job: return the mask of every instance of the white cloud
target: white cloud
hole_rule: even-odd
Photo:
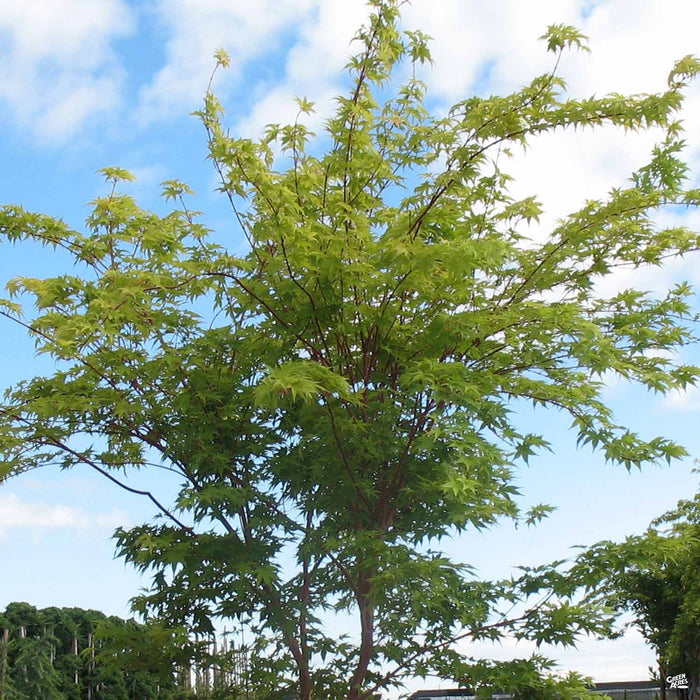
[[[10,113],[44,142],[60,141],[73,136],[92,116],[109,114],[120,105],[122,71],[110,45],[114,39],[129,34],[134,26],[132,13],[123,0],[26,0],[22,2],[0,2],[0,101],[6,103]]]
[[[678,390],[673,391],[662,399],[660,403],[660,409],[668,411],[687,412],[700,410],[700,386],[696,385],[688,388],[684,391]]]
[[[544,212],[540,224],[531,231],[537,236],[537,228],[544,234],[549,234],[559,219],[579,209],[587,199],[604,199],[612,187],[626,185],[626,180],[633,171],[647,162],[652,147],[660,133],[626,134],[612,126],[574,133],[561,131],[545,134],[531,139],[527,153],[516,152],[510,162],[500,162],[501,167],[515,178],[509,190],[514,197],[520,198],[535,195],[543,206]]]
[[[450,103],[477,89],[498,91],[516,88],[553,64],[537,37],[553,22],[572,22],[591,35],[594,57],[569,55],[563,66],[576,92],[661,89],[674,59],[695,49],[700,6],[690,0],[671,0],[672,8],[658,0],[598,2],[585,17],[583,0],[544,0],[534,5],[512,0],[492,4],[472,0],[417,0],[402,7],[407,27],[419,27],[434,36],[432,48],[437,67],[427,74],[433,96]],[[137,96],[142,122],[186,112],[198,105],[212,69],[214,49],[225,46],[231,54],[232,68],[221,80],[221,86],[249,77],[245,87],[260,97],[247,114],[237,113],[233,119],[248,127],[261,127],[268,114],[284,103],[288,96],[302,94],[320,102],[319,111],[327,114],[328,95],[336,92],[341,69],[352,51],[350,39],[369,14],[363,0],[262,0],[253,4],[223,0],[153,0],[153,16],[166,36],[163,48],[166,60]],[[112,42],[135,31],[139,5],[122,0],[27,0],[22,3],[0,3],[0,35],[7,39],[0,50],[0,99],[9,104],[11,112],[48,141],[71,137],[93,116],[114,113],[122,107],[124,74]],[[286,51],[282,58],[284,70],[262,63],[278,49]],[[700,95],[691,105],[693,114],[700,114]],[[700,147],[695,146],[692,155],[700,161]]]
[[[283,34],[296,26],[313,8],[314,0],[262,0],[253,3],[233,2],[229,0],[159,0],[157,12],[169,35],[165,48],[167,58],[165,64],[143,90],[140,97],[142,118],[149,120],[175,112],[181,114],[183,106],[190,109],[200,103],[214,64],[213,55],[218,48],[225,48],[231,56],[231,67],[225,80],[238,77],[248,61],[273,50]]]
[[[319,133],[325,120],[330,117],[335,106],[334,97],[343,91],[340,85],[343,69],[355,48],[352,41],[358,29],[367,19],[370,8],[361,0],[328,0],[319,3],[314,12],[307,13],[301,25],[296,42],[287,52],[283,77],[274,85],[266,85],[252,109],[246,115],[240,115],[235,125],[235,132],[244,136],[253,137],[258,136],[267,123],[292,123],[297,116],[298,108],[294,101],[294,96],[305,97],[315,103],[314,114],[304,118],[304,122],[312,131]]]
[[[536,41],[550,23],[578,23],[581,3],[574,0],[546,0],[536,3],[524,3],[517,0],[508,0],[498,3],[485,3],[478,0],[447,0],[437,3],[426,0],[417,0],[404,11],[407,22],[431,35],[434,40],[431,47],[435,67],[430,77],[432,91],[448,101],[463,99],[477,86],[483,89],[488,77],[488,92],[515,88],[552,66],[552,57],[547,55],[543,44]]]
[[[420,28],[434,37],[431,48],[436,68],[426,74],[433,97],[450,101],[465,97],[488,65],[490,82],[500,89],[519,85],[552,65],[552,60],[536,40],[549,23],[577,17],[575,0],[549,0],[534,9],[512,0],[497,8],[471,0],[442,0],[438,3],[416,0],[402,7],[406,28]],[[368,16],[368,6],[360,0],[314,0],[314,10],[304,14],[296,41],[287,53],[284,74],[276,83],[264,85],[264,91],[247,115],[242,116],[237,124],[248,135],[269,121],[285,121],[282,117],[267,119],[270,114],[282,114],[288,121],[297,111],[290,98],[294,95],[303,95],[317,102],[319,113],[327,115],[332,105],[330,98],[342,90],[339,86],[343,68],[356,49],[351,40]],[[182,71],[183,60],[173,60],[165,70]],[[193,97],[200,99],[205,72],[202,72]],[[211,50],[203,56],[208,74],[211,70]],[[516,69],[504,62],[510,57]],[[499,36],[499,42],[492,41],[495,34]]]
[[[117,508],[107,513],[89,513],[80,508],[71,506],[24,500],[14,493],[0,493],[0,536],[4,536],[13,530],[28,530],[35,533],[65,529],[84,530],[95,528],[104,529],[110,531],[118,526],[127,524],[128,517]]]
[[[285,125],[294,123],[299,115],[299,109],[294,97],[313,95],[311,102],[315,102],[313,114],[300,116],[300,121],[314,133],[319,134],[323,127],[323,121],[330,116],[336,90],[323,93],[316,91],[308,93],[293,90],[291,86],[284,85],[275,88],[268,92],[266,96],[258,102],[250,113],[235,124],[235,133],[241,137],[255,138],[259,136],[267,125],[272,123]]]
[[[700,5],[694,0],[602,0],[592,3],[581,0],[543,0],[537,3],[524,3],[517,0],[504,0],[498,3],[485,3],[478,0],[416,0],[403,11],[407,22],[422,29],[434,37],[432,52],[437,65],[430,80],[432,89],[448,100],[461,99],[483,81],[490,92],[517,88],[538,73],[551,68],[553,58],[537,40],[550,24],[561,23],[573,24],[589,36],[592,55],[574,52],[563,57],[562,68],[573,88],[583,93],[616,91],[623,92],[647,92],[663,89],[668,74],[674,62],[686,54],[698,52],[696,28],[700,22]]]
[[[288,82],[303,88],[317,90],[321,86],[335,82],[354,49],[352,39],[369,14],[368,6],[361,0],[327,0],[319,3],[317,11],[308,15],[301,29],[298,40],[287,55],[286,73]]]
[[[692,0],[647,0],[643,3],[636,0],[603,0],[594,6],[583,28],[590,35],[593,58],[578,76],[578,80],[584,87],[598,91],[613,91],[646,92],[663,89],[666,85],[666,79],[675,61],[690,53],[698,53],[697,27],[700,22],[700,4]]]

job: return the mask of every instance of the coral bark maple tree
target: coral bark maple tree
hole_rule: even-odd
[[[232,138],[221,123],[223,110],[211,90],[199,115],[207,131],[210,154],[249,252],[237,256],[214,238],[185,203],[190,191],[181,181],[164,182],[164,194],[176,208],[164,217],[143,210],[117,187],[130,173],[114,167],[103,171],[113,190],[95,201],[84,233],[57,220],[7,205],[0,214],[0,233],[6,241],[34,240],[68,251],[78,271],[45,279],[16,278],[1,313],[27,328],[39,351],[56,359],[55,373],[18,383],[4,398],[0,436],[3,474],[12,475],[43,465],[86,465],[137,493],[122,472],[166,466],[182,480],[175,503],[146,492],[163,519],[117,532],[119,554],[153,576],[151,590],[135,599],[136,610],[206,634],[216,619],[239,619],[254,632],[249,689],[294,688],[301,698],[370,698],[415,675],[432,674],[477,688],[582,698],[581,678],[555,679],[541,656],[507,664],[469,658],[464,641],[513,637],[571,645],[581,633],[605,634],[610,621],[594,588],[594,570],[526,569],[517,580],[487,582],[429,547],[436,538],[510,518],[534,523],[548,512],[545,505],[520,513],[513,479],[516,466],[548,443],[542,435],[523,433],[511,408],[523,400],[569,414],[580,441],[627,468],[684,455],[681,447],[661,437],[646,439],[618,424],[600,396],[604,372],[666,393],[694,382],[697,370],[668,360],[670,354],[691,341],[689,287],[680,283],[658,299],[631,288],[608,297],[597,294],[597,282],[621,269],[655,265],[698,249],[699,235],[681,227],[659,228],[653,213],[672,205],[697,206],[700,192],[686,189],[679,111],[684,83],[699,70],[691,57],[679,61],[663,94],[569,99],[556,68],[510,95],[466,98],[441,117],[427,112],[425,85],[414,76],[398,87],[391,76],[398,64],[430,60],[425,35],[401,30],[397,2],[378,2],[348,68],[352,85],[318,139],[303,124],[312,104],[300,98],[296,123],[269,127],[259,140]],[[589,202],[555,225],[541,242],[526,239],[524,225],[542,213],[535,198],[516,201],[508,193],[504,161],[540,133],[608,124],[632,131],[656,126],[665,131],[648,164],[605,198]],[[544,37],[554,55],[585,43],[573,28],[555,25]],[[336,635],[335,614],[355,615],[358,639]],[[36,312],[23,316],[16,296],[33,296]]]

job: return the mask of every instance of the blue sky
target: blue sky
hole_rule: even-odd
[[[218,46],[228,49],[233,67],[217,77],[217,91],[227,107],[227,120],[233,133],[255,135],[265,123],[295,118],[294,94],[317,101],[318,123],[327,115],[344,82],[340,71],[350,52],[349,40],[367,12],[360,0],[151,0],[140,2],[121,0],[0,0],[0,201],[59,216],[78,228],[88,213],[87,203],[106,188],[95,171],[110,164],[129,168],[139,179],[130,189],[142,206],[163,210],[158,183],[171,177],[187,181],[197,192],[195,206],[206,212],[206,222],[233,247],[241,246],[208,162],[202,127],[189,113],[199,107]],[[574,94],[661,91],[675,59],[699,51],[700,7],[695,0],[539,0],[527,4],[519,0],[416,0],[404,10],[406,24],[432,34],[435,67],[425,74],[436,111],[472,93],[515,89],[552,64],[537,38],[551,22],[577,24],[591,39],[592,56],[571,54],[560,67]],[[144,582],[114,557],[109,536],[114,527],[151,518],[149,505],[80,469],[69,473],[33,472],[0,485],[0,608],[17,599],[38,605],[76,605],[126,616],[129,600]],[[509,575],[512,566],[566,557],[570,546],[642,531],[649,520],[695,492],[698,478],[690,472],[692,461],[631,474],[605,464],[599,455],[579,450],[563,416],[527,412],[522,421],[545,432],[555,445],[555,453],[535,459],[519,476],[524,501],[546,501],[560,508],[540,528],[516,531],[505,525],[490,532],[467,535],[446,545],[449,552],[491,576]],[[530,151],[511,162],[514,196],[538,195],[547,209],[541,228],[530,231],[534,237],[546,235],[546,227],[588,198],[602,195],[644,161],[655,136],[604,132],[538,138]],[[685,444],[692,455],[700,456],[700,390],[663,399],[613,382],[605,393],[621,420],[649,435],[665,434]],[[653,656],[633,633],[614,643],[583,642],[579,653],[552,651],[562,664],[604,680],[645,677]],[[0,323],[0,387],[49,368],[16,329]],[[633,284],[658,293],[678,279],[700,282],[698,257],[674,262],[666,270],[642,271],[608,281],[602,293]],[[0,281],[22,274],[51,274],[59,263],[48,252],[0,243]],[[687,156],[696,180],[700,169],[700,84],[690,88],[684,117],[688,134]],[[528,650],[507,643],[483,652],[501,658]],[[662,216],[700,228],[699,215]],[[697,348],[681,359],[700,363]]]

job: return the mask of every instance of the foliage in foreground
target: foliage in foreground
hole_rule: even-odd
[[[216,618],[247,624],[254,654],[248,683],[255,690],[294,688],[301,698],[368,698],[414,675],[431,674],[488,692],[497,687],[526,696],[584,697],[580,678],[555,680],[542,656],[503,664],[470,657],[469,642],[505,637],[572,645],[582,633],[608,634],[610,619],[596,586],[600,572],[586,567],[525,569],[516,580],[484,582],[431,547],[440,538],[470,528],[486,528],[503,518],[532,524],[548,513],[547,505],[519,512],[514,470],[547,443],[544,436],[520,432],[514,410],[526,403],[568,413],[579,441],[627,469],[683,456],[683,448],[662,437],[646,439],[620,426],[601,397],[603,375],[635,382],[662,394],[694,383],[698,370],[670,360],[691,338],[690,286],[679,283],[658,299],[631,288],[605,297],[597,283],[620,270],[651,266],[698,249],[699,235],[680,227],[659,229],[652,215],[664,207],[698,205],[700,190],[686,190],[680,125],[681,89],[700,67],[692,57],[678,63],[663,94],[569,99],[555,69],[510,95],[465,98],[441,118],[427,112],[425,86],[413,76],[397,88],[391,74],[398,65],[429,59],[423,34],[399,31],[397,2],[385,0],[359,35],[360,51],[349,63],[350,88],[317,140],[302,123],[312,106],[302,99],[295,124],[269,127],[259,141],[231,138],[222,124],[222,108],[210,91],[200,114],[208,135],[210,154],[249,252],[218,244],[185,203],[189,188],[178,180],[164,183],[164,196],[177,207],[164,217],[141,209],[117,185],[132,176],[117,167],[103,170],[113,190],[95,201],[84,234],[50,217],[7,206],[0,212],[0,234],[8,241],[35,240],[70,254],[76,270],[47,279],[16,278],[2,307],[5,317],[26,327],[39,351],[57,361],[54,374],[19,383],[5,396],[0,434],[3,473],[11,476],[42,465],[86,465],[125,487],[123,473],[166,467],[181,485],[174,504],[145,491],[163,519],[117,532],[118,551],[129,562],[152,575],[152,589],[135,600],[135,610],[208,635]],[[630,130],[658,127],[665,133],[646,166],[602,200],[590,200],[535,241],[525,235],[542,210],[534,197],[515,202],[508,194],[507,158],[541,133],[604,125]],[[583,37],[570,27],[552,26],[545,37],[552,52],[583,46]],[[335,613],[354,616],[356,636],[343,637]],[[37,312],[27,316],[18,303],[23,295],[33,299]]]

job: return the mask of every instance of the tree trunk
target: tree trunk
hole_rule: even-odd
[[[26,636],[26,629],[24,626],[20,626],[19,629],[19,638],[23,640]],[[26,665],[23,665],[22,669],[23,677],[24,681],[27,682],[27,669]]]
[[[74,656],[78,656],[78,640],[76,636],[72,637],[72,651]],[[78,685],[79,681],[79,676],[77,668],[74,674],[74,684]]]
[[[661,700],[667,700],[666,685],[666,681],[665,670],[661,661],[658,662],[659,676],[659,682],[661,693]]]
[[[2,649],[0,673],[0,700],[5,700],[6,695],[5,686],[7,675],[7,662],[9,639],[9,628],[3,628],[2,633]]]
[[[374,647],[374,605],[370,598],[371,583],[372,577],[369,572],[365,572],[360,576],[356,597],[360,614],[361,628],[361,638],[359,659],[352,679],[348,696],[348,700],[362,700],[363,696],[361,689],[366,678]]]
[[[307,626],[307,609],[310,586],[309,559],[305,557],[303,563],[303,584],[300,603],[299,626],[299,643],[301,656],[300,679],[300,698],[303,700],[310,700],[312,691],[310,676],[309,661],[308,633]],[[312,512],[307,513],[307,533],[311,527]]]
[[[91,677],[95,664],[94,662],[95,652],[93,638],[93,634],[88,634],[88,646],[90,650],[91,660],[89,664],[89,672]],[[87,700],[92,700],[92,690],[91,679],[90,677],[88,681],[87,694]]]
[[[311,694],[312,690],[309,670],[308,665],[303,669],[301,669],[300,678],[300,689],[299,687],[300,700],[311,700]]]
[[[299,674],[299,696],[300,700],[311,700],[311,693],[312,689],[310,677],[310,671],[308,663],[308,658],[304,655],[300,646],[296,639],[290,633],[283,633],[285,639],[295,661]]]

